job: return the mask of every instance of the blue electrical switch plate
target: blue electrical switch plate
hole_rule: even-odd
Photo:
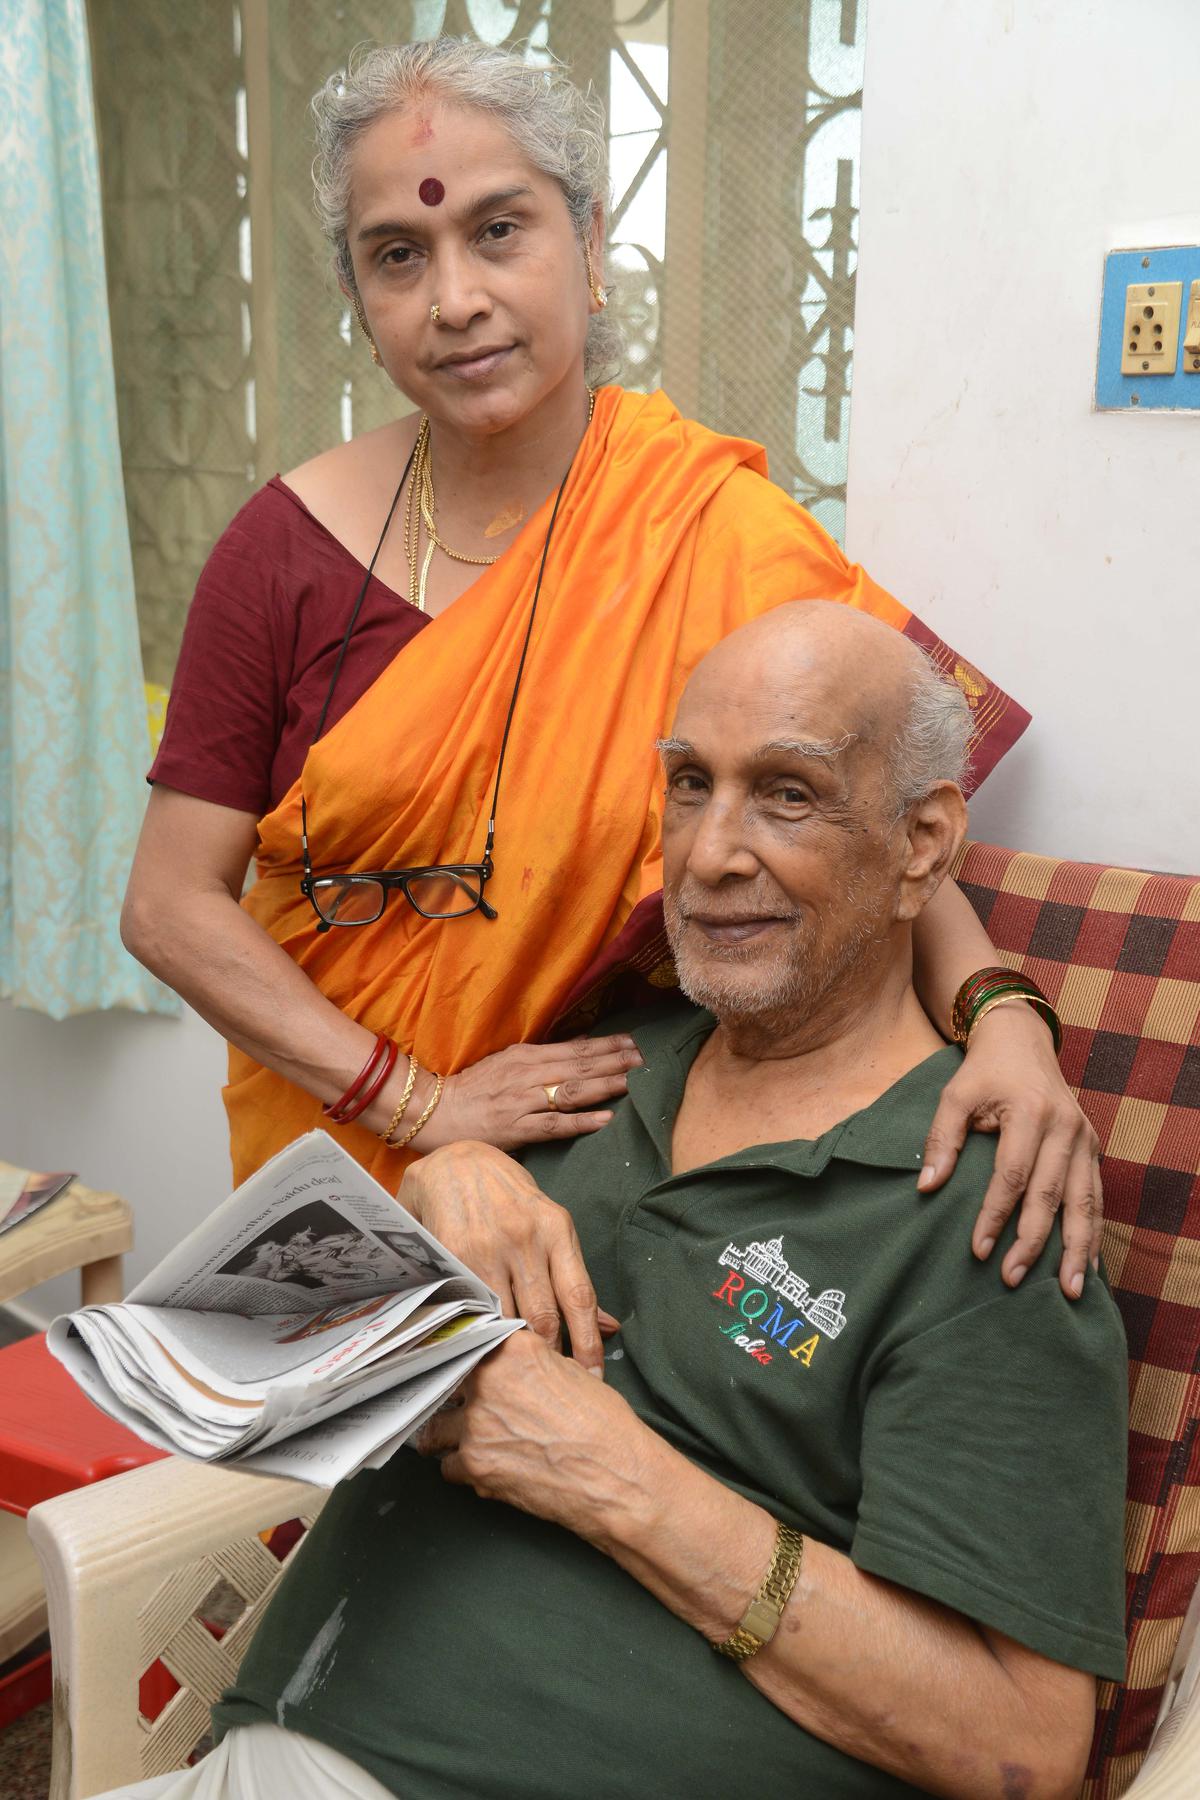
[[[1182,349],[1187,323],[1191,283],[1200,280],[1200,245],[1111,251],[1105,261],[1095,395],[1096,410],[1145,411],[1200,411],[1200,371],[1193,371]],[[1181,311],[1173,374],[1122,375],[1121,368],[1124,343],[1126,291],[1129,286],[1178,281],[1183,283]]]

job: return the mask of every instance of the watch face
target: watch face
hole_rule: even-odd
[[[767,1597],[759,1596],[751,1604],[741,1621],[739,1629],[749,1635],[755,1636],[760,1644],[769,1640],[777,1628],[781,1614],[781,1609],[777,1602]]]

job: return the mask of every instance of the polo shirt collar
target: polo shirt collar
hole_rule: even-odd
[[[772,1167],[810,1178],[820,1175],[832,1159],[905,1172],[920,1169],[933,1105],[961,1062],[961,1053],[955,1046],[944,1046],[910,1070],[870,1105],[832,1127],[817,1139],[748,1146],[710,1167]],[[659,1155],[665,1173],[670,1170],[672,1130],[692,1063],[717,1022],[710,1012],[681,1002],[667,1013],[631,1027],[645,1066],[629,1072],[628,1098]]]

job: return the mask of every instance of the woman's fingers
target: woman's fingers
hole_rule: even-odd
[[[990,1255],[1003,1228],[1026,1191],[1036,1156],[1041,1133],[1027,1121],[1012,1120],[1006,1123],[997,1148],[993,1172],[984,1196],[972,1236],[972,1248],[977,1257],[985,1259]]]
[[[1103,1187],[1099,1146],[1093,1144],[1091,1151],[1092,1175],[1092,1192],[1095,1203],[1093,1222],[1092,1240],[1089,1252],[1089,1258],[1093,1269],[1098,1272],[1100,1259],[1103,1219]]]
[[[1045,1136],[1037,1149],[1021,1200],[1016,1239],[1004,1257],[1001,1272],[1008,1286],[1017,1286],[1042,1253],[1064,1200],[1071,1161],[1071,1143],[1056,1132]],[[1078,1267],[1086,1265],[1086,1255],[1079,1254]],[[1072,1256],[1071,1274],[1076,1273],[1076,1261]],[[998,1162],[1003,1149],[1003,1137],[997,1153]],[[1090,1219],[1087,1236],[1090,1241]]]
[[[944,1089],[925,1141],[922,1167],[916,1184],[921,1192],[931,1192],[942,1186],[953,1172],[971,1123],[971,1109],[959,1098],[955,1082],[951,1081]]]
[[[529,1113],[516,1120],[505,1136],[503,1148],[513,1149],[536,1143],[591,1134],[602,1129],[611,1121],[613,1114],[607,1110],[597,1110],[578,1113],[543,1110]]]
[[[625,1036],[572,1040],[561,1044],[528,1046],[525,1067],[526,1073],[534,1072],[534,1080],[549,1083],[613,1076],[640,1065],[642,1059],[633,1038]]]
[[[561,1112],[574,1112],[613,1098],[625,1092],[627,1087],[626,1075],[622,1072],[608,1077],[564,1080],[555,1084],[541,1084],[531,1092],[528,1102],[530,1112],[545,1108]],[[550,1085],[554,1089],[554,1106],[550,1109],[546,1089]]]
[[[1080,1134],[1072,1148],[1063,1186],[1062,1221],[1063,1252],[1060,1263],[1059,1278],[1062,1289],[1069,1298],[1078,1299],[1082,1293],[1097,1234],[1096,1218],[1100,1208],[1100,1196],[1095,1157],[1089,1140]]]

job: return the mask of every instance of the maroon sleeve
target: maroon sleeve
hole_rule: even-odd
[[[163,740],[147,778],[201,799],[262,816],[271,804],[271,769],[284,715],[283,679],[291,661],[291,645],[279,641],[294,625],[275,595],[278,559],[271,548],[280,534],[280,498],[273,488],[264,488],[244,506],[216,544],[202,572],[189,612],[168,706]]]

